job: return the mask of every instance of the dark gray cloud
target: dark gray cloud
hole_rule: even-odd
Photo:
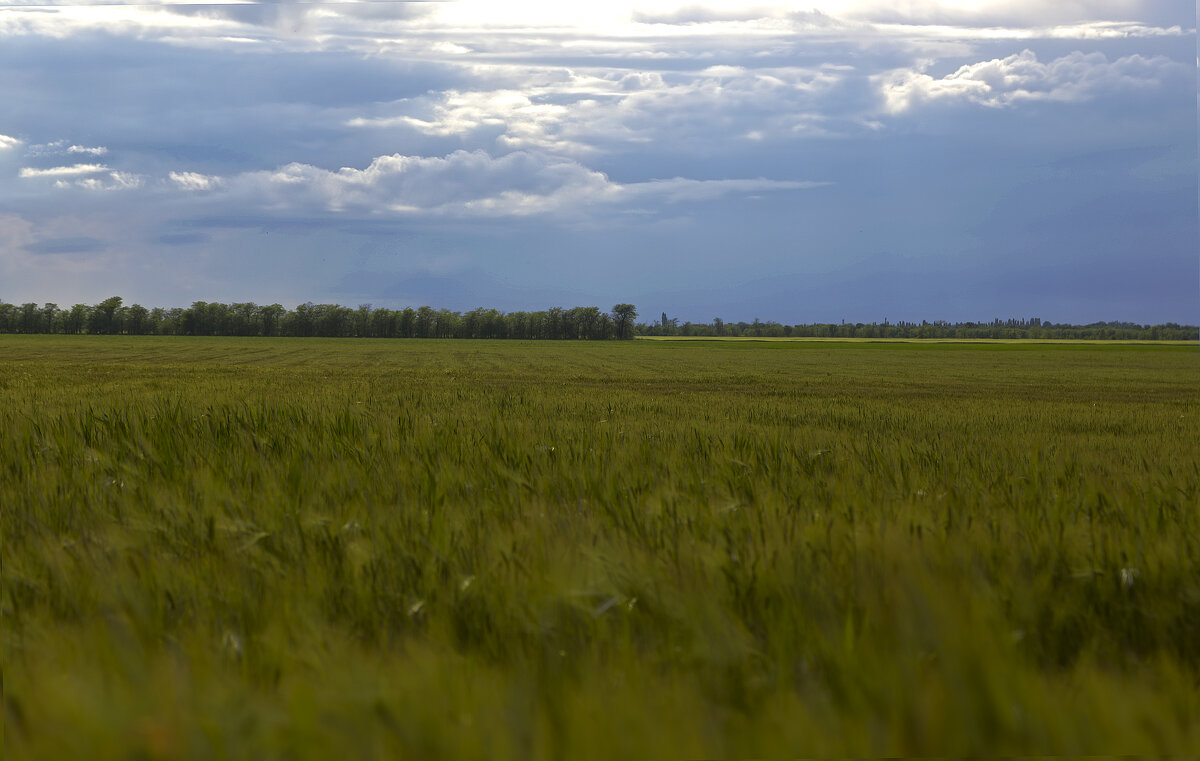
[[[102,252],[109,247],[108,243],[102,240],[86,236],[48,238],[25,244],[24,248],[31,253],[38,254],[68,254]]]
[[[246,25],[265,28],[287,35],[301,35],[312,31],[315,19],[328,17],[331,12],[348,19],[367,20],[375,22],[399,22],[408,21],[428,15],[431,5],[426,2],[394,2],[390,1],[351,3],[316,3],[303,0],[260,0],[259,2],[243,4],[185,4],[167,6],[169,12],[187,17],[224,20]]]
[[[155,236],[151,239],[157,243],[170,246],[183,246],[207,243],[211,240],[211,236],[201,232],[167,232]]]

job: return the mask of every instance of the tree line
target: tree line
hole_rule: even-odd
[[[463,313],[425,306],[392,310],[364,304],[352,309],[341,305],[304,303],[290,310],[279,304],[195,302],[188,308],[147,308],[139,304],[126,305],[121,297],[112,297],[93,305],[77,304],[64,309],[53,303],[16,305],[0,301],[0,333],[332,337],[392,338],[480,338],[542,340],[594,340],[629,339],[635,336],[882,338],[1166,340],[1200,340],[1199,327],[1171,323],[1148,325],[1126,322],[1098,322],[1085,325],[1057,324],[1038,319],[977,322],[822,323],[787,325],[772,321],[726,322],[718,318],[709,323],[680,322],[663,314],[659,322],[635,323],[638,313],[633,304],[618,304],[606,313],[595,307],[554,308],[530,312],[509,312],[480,308]]]
[[[616,304],[610,312],[602,312],[598,307],[552,308],[541,311],[504,313],[494,309],[479,308],[465,313],[425,306],[392,310],[364,304],[354,309],[334,304],[302,304],[290,310],[279,304],[195,302],[188,308],[147,308],[139,304],[124,305],[122,297],[112,297],[94,305],[77,304],[65,309],[53,303],[16,305],[0,302],[0,333],[335,337],[394,338],[491,338],[563,340],[631,339],[635,332],[636,307],[629,304]]]
[[[661,322],[638,326],[639,335],[763,338],[779,337],[953,339],[1116,340],[1200,340],[1200,327],[1170,322],[1156,325],[1127,322],[1096,322],[1083,325],[1046,322],[1038,318],[995,320],[988,322],[952,322],[942,321],[863,323],[823,323],[788,325],[769,321],[727,323],[718,318],[709,323],[680,323],[664,314]]]

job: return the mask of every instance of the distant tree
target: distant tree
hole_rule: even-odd
[[[44,331],[48,333],[52,333],[56,332],[59,312],[58,304],[47,302],[42,306],[42,322]]]
[[[229,320],[228,333],[239,336],[251,336],[260,335],[262,331],[260,308],[253,302],[233,303],[228,310]]]
[[[602,337],[603,324],[601,320],[603,316],[598,307],[576,307],[567,312],[568,319],[574,327],[575,333],[572,337],[590,340],[596,340]]]
[[[511,338],[524,339],[532,338],[529,327],[529,314],[519,311],[506,314],[504,318],[505,328],[507,336]]]
[[[379,308],[372,311],[370,317],[368,336],[379,338],[391,338],[396,336],[396,313],[386,308]]]
[[[153,334],[173,334],[175,329],[175,321],[170,319],[168,311],[160,307],[156,307],[150,310],[148,321],[150,327],[149,332]],[[173,312],[178,312],[178,309],[174,309]]]
[[[435,318],[435,328],[434,337],[441,338],[453,338],[458,330],[459,319],[460,315],[446,308],[437,310]]]
[[[365,303],[359,305],[356,311],[352,317],[352,323],[353,335],[356,337],[365,337],[369,335],[373,308],[370,303]]]
[[[315,319],[314,318],[315,306],[311,301],[297,306],[295,310],[286,314],[284,319],[287,335],[306,337],[313,335]]]
[[[416,312],[415,319],[413,323],[413,336],[419,338],[427,338],[434,337],[433,332],[435,317],[435,313],[431,306],[420,306]]]
[[[36,303],[30,302],[21,305],[20,312],[20,332],[29,334],[41,332],[41,313]]]
[[[618,339],[631,339],[633,334],[633,322],[638,315],[635,305],[630,304],[615,304],[612,310],[612,318],[615,324]]]
[[[568,337],[564,332],[564,320],[565,310],[561,307],[552,307],[546,311],[546,318],[544,323],[545,335],[544,337],[553,340]]]
[[[416,312],[410,307],[400,311],[397,322],[397,332],[400,337],[411,338],[415,336],[415,330]]]
[[[149,332],[149,310],[139,304],[136,303],[127,308],[125,319],[127,332],[132,335],[141,335]]]
[[[71,334],[77,334],[82,333],[89,319],[91,310],[89,306],[82,304],[74,304],[67,313],[64,319],[64,331]]]
[[[348,335],[352,335],[354,312],[348,308],[333,304],[321,304],[313,307],[315,335],[323,337],[344,337]]]
[[[267,336],[276,336],[280,335],[280,327],[283,317],[287,311],[282,305],[277,303],[267,306],[260,307],[260,318],[262,322],[262,335]]]
[[[207,336],[222,335],[228,335],[231,327],[231,318],[229,306],[218,302],[195,301],[188,309],[183,312],[180,325],[182,333],[190,335],[203,335]]]
[[[117,332],[120,328],[117,313],[121,307],[123,299],[117,295],[103,301],[93,307],[87,319],[87,327],[89,333],[109,334]]]

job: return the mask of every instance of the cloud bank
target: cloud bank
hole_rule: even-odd
[[[937,101],[965,101],[989,107],[1009,107],[1024,101],[1056,101],[1066,103],[1078,103],[1101,97],[1118,97],[1128,93],[1137,94],[1160,87],[1165,79],[1186,73],[1186,66],[1162,56],[1147,58],[1136,54],[1109,61],[1103,53],[1085,53],[1077,51],[1045,63],[1041,62],[1033,51],[1027,49],[1007,57],[965,65],[945,77],[935,78],[919,71],[905,70],[890,73],[879,78],[887,109],[890,113],[900,113],[921,104]]]
[[[497,158],[480,150],[455,152],[443,157],[421,157],[396,154],[377,157],[364,169],[345,167],[334,171],[296,162],[274,170],[250,172],[228,177],[214,177],[192,172],[171,172],[169,178],[182,191],[208,194],[209,200],[254,207],[275,213],[313,215],[318,214],[397,215],[522,216],[560,212],[584,213],[600,205],[612,206],[661,200],[674,203],[713,200],[729,194],[747,194],[819,187],[819,182],[758,179],[699,180],[680,178],[621,184],[570,159],[519,150]]]

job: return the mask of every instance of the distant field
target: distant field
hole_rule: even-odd
[[[0,546],[5,758],[410,758],[549,759],[1184,754],[1200,746],[1200,356],[1194,345],[660,340],[625,342],[0,336]]]

